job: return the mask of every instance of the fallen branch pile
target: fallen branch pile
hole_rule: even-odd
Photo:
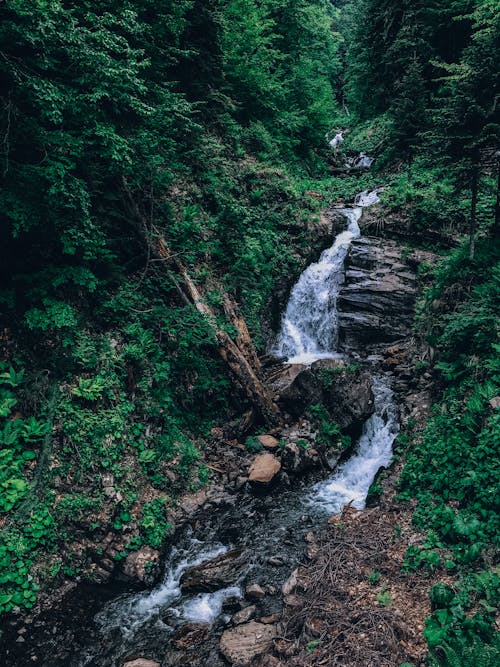
[[[394,667],[406,662],[420,666],[426,647],[422,639],[422,623],[429,611],[425,596],[420,589],[430,584],[417,574],[403,574],[401,570],[402,558],[407,545],[405,536],[401,537],[395,529],[399,517],[377,510],[360,512],[347,508],[341,517],[333,517],[329,526],[309,547],[311,564],[300,569],[295,594],[284,597],[287,604],[283,635],[274,643],[281,663],[291,667]]]

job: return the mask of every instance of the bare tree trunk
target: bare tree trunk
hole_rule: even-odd
[[[226,315],[238,332],[235,342],[250,364],[258,377],[262,377],[262,367],[249,332],[246,323],[237,306],[227,293],[223,292],[222,301],[223,307]]]
[[[477,169],[474,169],[471,182],[471,207],[470,214],[469,237],[469,258],[474,259],[475,249],[476,218],[478,191],[478,174]]]
[[[229,368],[232,374],[254,407],[266,423],[272,423],[276,420],[278,409],[269,391],[262,382],[259,376],[261,367],[254,349],[246,324],[241,316],[237,317],[240,345],[233,341],[229,335],[218,327],[215,315],[204,299],[185,268],[177,258],[171,258],[181,276],[191,302],[200,313],[207,318],[214,332],[217,342],[218,352]],[[160,237],[158,243],[158,255],[166,260],[170,259],[170,253],[164,239]],[[251,360],[256,361],[256,368],[252,366]],[[232,311],[236,319],[236,313],[233,306]]]

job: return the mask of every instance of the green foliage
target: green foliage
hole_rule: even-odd
[[[421,324],[431,343],[441,352],[437,366],[447,383],[442,399],[428,423],[421,439],[412,449],[401,478],[401,483],[406,492],[417,497],[419,504],[415,517],[416,523],[435,529],[451,550],[456,561],[464,564],[474,562],[498,535],[498,503],[495,492],[500,464],[496,444],[500,439],[500,424],[498,412],[492,410],[489,401],[500,392],[500,375],[497,368],[498,353],[495,342],[500,311],[498,296],[500,292],[498,261],[499,248],[489,242],[480,243],[474,262],[464,261],[464,252],[459,248],[436,272],[436,281],[427,294],[421,317]],[[437,318],[432,305],[444,295],[455,299],[452,310],[444,309]]]
[[[31,511],[27,517],[27,523],[17,526],[4,527],[0,533],[0,582],[1,586],[0,603],[0,613],[22,608],[29,609],[34,605],[39,585],[33,572],[32,567],[36,553],[40,548],[49,549],[53,548],[55,540],[53,518],[44,504]]]
[[[373,586],[378,584],[381,578],[381,573],[377,571],[372,571],[374,572],[370,572],[368,576],[368,580],[369,584]]]
[[[427,620],[424,633],[430,648],[429,664],[434,666],[453,667],[471,667],[475,665],[495,665],[500,654],[500,645],[494,629],[494,617],[500,598],[500,579],[496,570],[487,570],[466,576],[457,585],[454,590],[440,583],[433,587],[430,594],[434,612]]]
[[[254,436],[249,436],[251,437],[247,437],[245,441],[245,445],[248,450],[253,453],[257,453],[261,451],[262,451],[263,447],[259,440]]]
[[[346,449],[352,445],[351,438],[342,434],[340,427],[336,422],[332,421],[323,405],[317,404],[309,407],[311,417],[318,426],[318,440],[322,443],[329,447],[336,447],[341,450]]]
[[[387,587],[383,586],[382,587],[381,591],[377,594],[376,599],[376,600],[379,605],[379,606],[386,607],[390,606],[392,603],[392,597],[390,593],[386,588]]]
[[[312,640],[306,645],[306,649],[307,653],[312,654],[314,653],[315,649],[321,645],[321,641],[319,640]]]
[[[419,327],[436,351],[435,369],[442,375],[442,394],[423,432],[409,451],[406,465],[401,476],[403,497],[415,497],[418,503],[413,522],[428,531],[425,541],[419,546],[409,546],[405,559],[405,568],[423,567],[433,570],[442,567],[467,573],[457,585],[435,584],[430,593],[434,614],[427,620],[425,634],[430,650],[429,664],[438,666],[495,664],[500,654],[492,632],[493,615],[498,605],[498,574],[495,570],[473,571],[491,562],[491,555],[498,551],[499,509],[497,489],[500,462],[497,444],[500,440],[500,416],[489,402],[500,393],[498,325],[500,315],[499,242],[479,241],[474,259],[469,259],[465,247],[456,248],[434,271],[434,283],[426,292],[420,308]]]
[[[157,549],[162,547],[171,531],[172,526],[167,519],[166,508],[169,500],[165,497],[159,497],[147,503],[143,506],[140,526],[143,533],[145,542],[150,546]]]
[[[0,364],[0,442],[1,446],[0,455],[0,486],[2,490],[0,497],[0,512],[7,512],[16,506],[25,495],[28,487],[28,483],[25,477],[26,466],[37,457],[36,449],[40,442],[50,432],[50,424],[32,417],[25,419],[18,413],[12,412],[17,404],[16,391],[23,382],[24,370],[17,371],[12,367],[7,368],[7,364]]]

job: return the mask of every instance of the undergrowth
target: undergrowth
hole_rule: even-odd
[[[500,530],[498,484],[500,473],[500,338],[500,242],[483,237],[478,243],[474,259],[469,259],[466,247],[458,247],[435,270],[433,284],[424,295],[420,310],[419,328],[436,354],[434,366],[441,374],[441,392],[423,432],[408,451],[407,462],[400,479],[402,499],[416,498],[418,504],[413,517],[414,522],[426,535],[424,543],[408,548],[405,563],[407,569],[447,570],[458,580],[453,589],[440,583],[430,591],[434,612],[427,621],[425,633],[430,652],[429,664],[449,667],[498,664],[500,647],[494,629],[499,600],[499,573],[495,563],[498,559]]]

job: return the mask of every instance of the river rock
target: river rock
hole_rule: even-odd
[[[266,434],[257,436],[257,439],[262,446],[266,449],[273,450],[279,447],[279,440],[274,437],[270,435]]]
[[[236,667],[246,667],[251,664],[252,660],[256,657],[268,651],[272,646],[273,640],[277,635],[277,631],[276,626],[263,624],[253,621],[246,623],[224,631],[221,637],[220,644],[220,649],[225,658]]]
[[[191,648],[198,645],[206,640],[210,627],[208,623],[194,623],[187,623],[177,630],[173,638],[172,642],[176,648],[181,649]]]
[[[160,667],[160,663],[154,660],[141,657],[137,658],[133,658],[122,663],[122,667]]]
[[[359,430],[364,421],[374,413],[374,399],[371,387],[372,383],[370,375],[363,371],[350,369],[336,359],[324,359],[314,363],[297,374],[293,382],[280,393],[280,403],[293,416],[300,417],[311,404],[323,404],[333,420],[337,422],[343,431],[348,432]]]
[[[271,565],[276,567],[280,567],[284,565],[286,561],[281,557],[275,556],[271,556],[273,557],[268,558],[267,563]]]
[[[261,586],[256,583],[254,583],[247,586],[245,590],[245,594],[247,598],[252,599],[259,600],[265,597],[265,592]]]
[[[296,588],[298,584],[298,569],[295,569],[290,576],[285,582],[282,587],[282,595],[286,596],[290,595]]]
[[[273,481],[273,480],[279,472],[281,468],[281,463],[271,453],[264,453],[256,456],[250,467],[248,477],[250,482],[265,485]]]
[[[232,619],[231,619],[234,625],[238,625],[250,621],[255,615],[257,609],[255,605],[251,605],[239,611],[233,615]]]
[[[294,472],[298,472],[302,467],[302,460],[301,451],[298,446],[294,443],[287,443],[283,451],[281,461],[283,466],[286,470]]]
[[[140,581],[142,583],[149,585],[153,584],[160,570],[160,552],[148,546],[144,546],[137,551],[130,553],[126,558],[123,565],[123,573],[131,579]]]
[[[500,408],[500,396],[496,396],[489,401],[489,403],[492,409],[496,409]]]
[[[201,592],[212,592],[229,586],[237,579],[243,565],[243,555],[241,550],[235,549],[226,553],[187,569],[182,576],[180,582],[181,591],[190,593]]]

